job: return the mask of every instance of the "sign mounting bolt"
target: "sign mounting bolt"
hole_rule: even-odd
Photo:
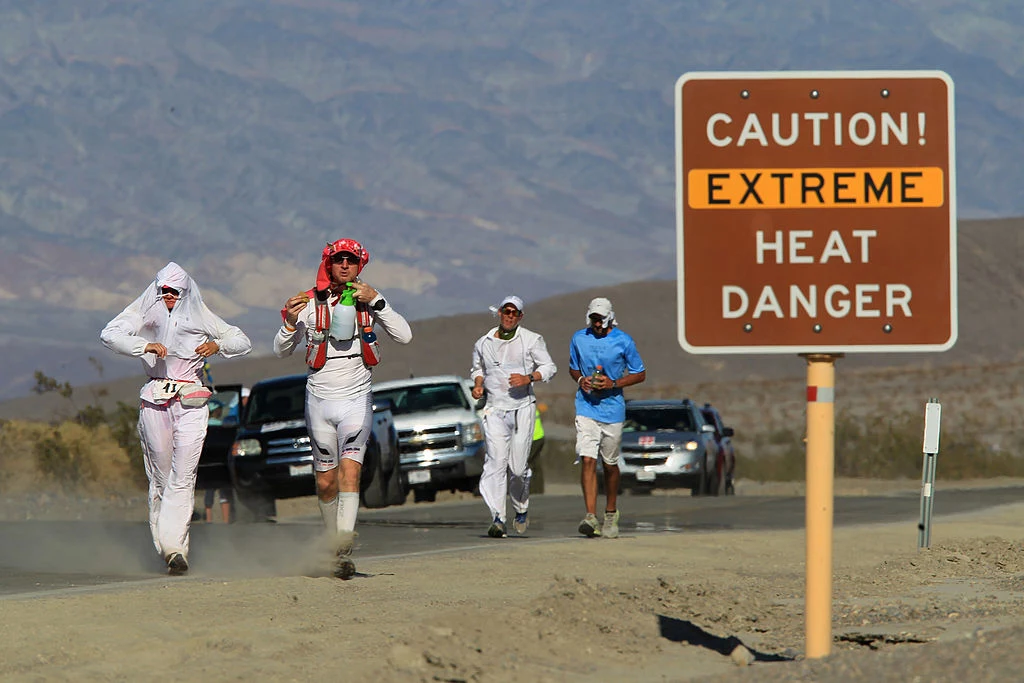
[[[741,91],[740,95],[742,99],[749,99],[750,95],[750,91],[745,89]]]
[[[821,323],[817,323],[813,325],[812,329],[815,334],[820,333],[823,329]]]
[[[883,325],[882,329],[884,333],[888,334],[892,332],[893,328],[891,324],[887,323]]]
[[[881,90],[881,96],[884,98],[888,98],[890,94],[890,90],[886,88]]]
[[[817,89],[810,91],[810,97],[813,99],[818,99],[820,95],[819,91]]]
[[[747,333],[751,332],[753,328],[753,326],[751,323],[747,323],[743,325],[743,331]]]

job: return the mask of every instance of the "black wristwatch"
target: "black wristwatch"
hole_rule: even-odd
[[[386,304],[386,300],[381,297],[378,301],[370,306],[376,311],[381,311],[385,308]]]

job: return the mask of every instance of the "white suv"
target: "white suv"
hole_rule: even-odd
[[[401,469],[416,502],[433,501],[438,490],[476,491],[482,471],[485,449],[482,425],[476,410],[476,401],[472,398],[468,382],[458,375],[438,375],[375,383],[372,388],[374,398],[389,399],[398,435]]]

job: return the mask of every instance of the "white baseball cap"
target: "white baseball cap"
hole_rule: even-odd
[[[590,325],[590,316],[595,314],[601,316],[604,320],[603,327],[607,328],[616,322],[613,309],[610,300],[602,297],[598,297],[591,300],[588,306],[587,313],[587,325]]]
[[[497,307],[499,311],[507,304],[512,304],[520,313],[524,312],[523,302],[521,298],[513,295],[510,295],[505,297]]]

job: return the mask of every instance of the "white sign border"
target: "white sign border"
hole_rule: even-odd
[[[697,355],[723,354],[886,353],[939,352],[947,351],[954,346],[958,337],[957,224],[955,109],[955,92],[952,78],[943,70],[828,70],[822,71],[701,71],[687,72],[680,76],[675,85],[676,204],[677,246],[677,330],[679,343],[684,351]],[[909,79],[936,78],[946,83],[948,111],[948,160],[950,233],[950,338],[942,344],[782,346],[770,345],[736,346],[693,346],[686,340],[684,282],[683,229],[682,89],[686,82],[704,80],[745,80],[814,79]]]

